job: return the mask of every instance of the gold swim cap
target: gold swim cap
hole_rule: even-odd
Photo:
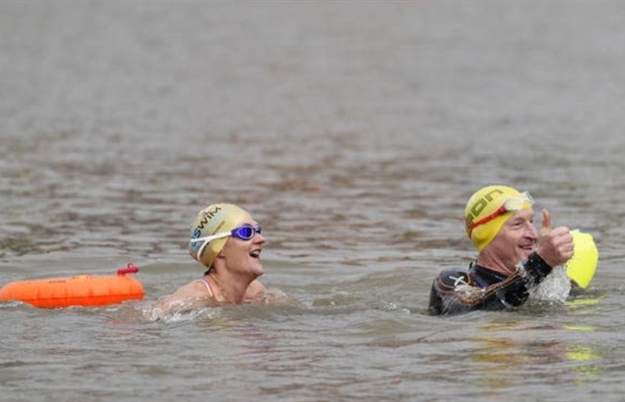
[[[493,240],[510,217],[515,212],[532,207],[533,201],[528,192],[522,193],[511,187],[500,185],[492,185],[484,187],[473,194],[468,201],[465,208],[465,227],[468,235],[477,249],[481,251]]]
[[[192,257],[206,267],[210,268],[217,256],[226,244],[228,237],[219,238],[210,241],[206,244],[202,241],[195,242],[192,240],[202,237],[210,236],[218,233],[229,232],[240,224],[246,220],[251,220],[250,214],[236,205],[220,203],[210,205],[198,213],[191,227],[191,240],[189,243],[189,252]]]

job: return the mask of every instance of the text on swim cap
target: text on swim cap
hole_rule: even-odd
[[[212,209],[210,209],[204,212],[202,218],[199,223],[197,227],[202,230],[211,218],[212,219],[220,210],[221,212],[221,207],[217,206]]]
[[[504,192],[498,189],[494,189],[486,194],[482,197],[476,201],[469,211],[469,215],[466,217],[466,221],[467,227],[471,224],[476,217],[480,215],[483,210],[488,204],[494,200],[493,194],[497,193],[503,196]]]

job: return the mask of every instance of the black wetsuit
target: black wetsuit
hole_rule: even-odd
[[[447,270],[440,273],[433,283],[430,296],[429,308],[430,314],[437,315],[456,314],[480,309],[489,310],[501,310],[522,305],[529,298],[529,289],[537,285],[553,270],[535,251],[528,258],[521,268],[511,275],[507,276],[476,264],[471,264],[468,272],[456,270]]]

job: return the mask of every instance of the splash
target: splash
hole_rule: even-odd
[[[154,321],[174,322],[187,321],[192,321],[199,317],[207,316],[212,317],[216,315],[221,309],[217,308],[212,308],[206,305],[203,301],[195,299],[190,300],[179,301],[171,305],[167,309],[163,309],[158,303],[151,303],[141,308],[141,312],[145,320]]]
[[[530,291],[530,297],[535,300],[552,301],[556,301],[561,303],[565,302],[569,295],[571,288],[570,280],[566,274],[565,270],[563,268],[557,267],[541,283]]]
[[[199,318],[214,318],[220,315],[219,313],[220,309],[212,308],[206,308],[183,311],[178,311],[167,313],[162,312],[159,308],[149,308],[144,310],[143,311],[143,317],[149,321],[162,321],[167,323],[171,323],[187,321],[193,321]]]
[[[23,302],[19,301],[10,301],[6,302],[2,301],[4,302],[0,302],[0,309],[9,308],[13,308],[25,305]]]

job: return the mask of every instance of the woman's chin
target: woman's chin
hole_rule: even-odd
[[[262,263],[258,262],[255,262],[250,268],[251,272],[252,272],[258,277],[264,274],[264,271]]]

